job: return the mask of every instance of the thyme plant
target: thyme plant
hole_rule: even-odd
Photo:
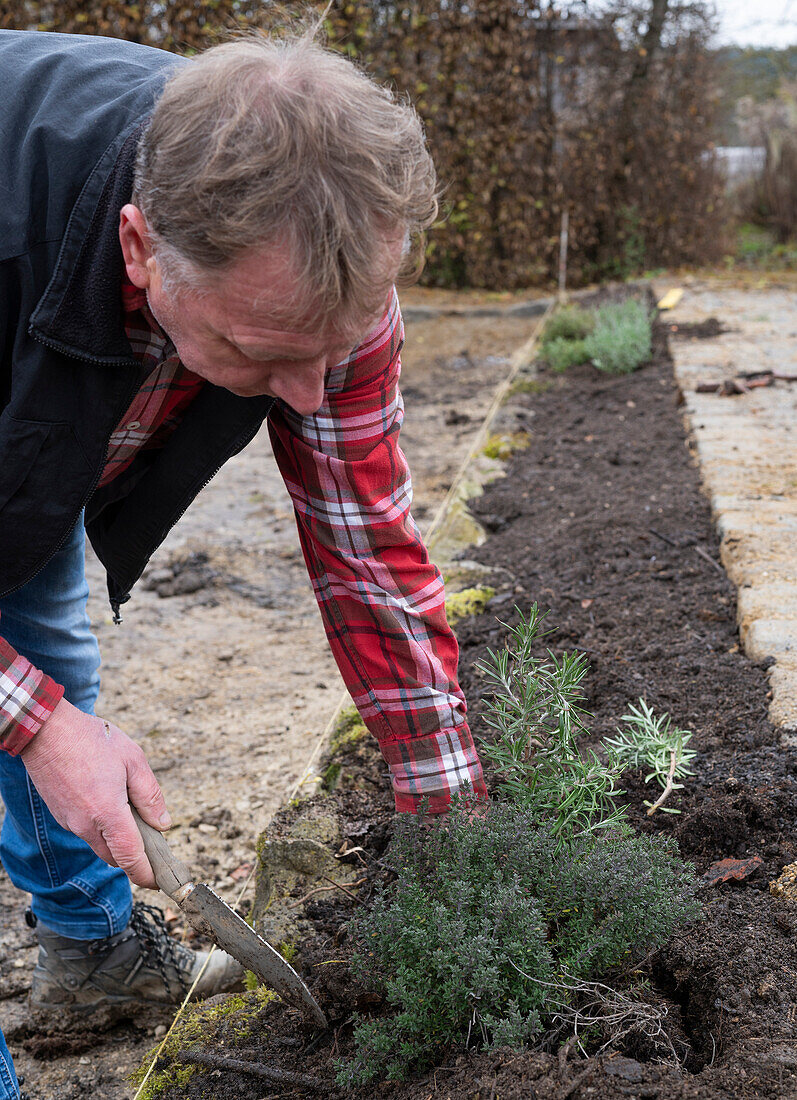
[[[645,801],[648,817],[660,808],[665,812],[680,813],[679,808],[662,806],[673,790],[681,789],[684,785],[674,780],[692,774],[691,761],[696,755],[696,751],[685,748],[693,733],[672,725],[671,717],[666,713],[656,716],[644,699],[639,698],[639,707],[629,706],[630,713],[622,716],[620,721],[626,724],[616,738],[606,738],[605,743],[626,768],[646,767],[652,770],[645,776],[645,782],[655,779],[664,790],[655,803]]]
[[[616,783],[622,767],[612,752],[605,763],[591,750],[579,749],[577,742],[585,728],[581,684],[589,668],[584,654],[566,652],[558,659],[549,649],[544,657],[533,654],[538,640],[551,632],[543,629],[545,616],[534,603],[527,616],[518,610],[518,625],[508,627],[509,637],[504,650],[487,650],[487,659],[476,664],[493,693],[486,706],[485,721],[498,735],[492,740],[481,740],[481,754],[492,763],[502,780],[500,792],[525,810],[536,820],[545,823],[560,844],[616,826],[623,820],[625,811],[615,805],[615,799],[621,792]]]
[[[360,980],[383,996],[392,1011],[372,1019],[356,1018],[354,1033],[356,1052],[352,1061],[339,1063],[338,1083],[349,1088],[376,1080],[398,1080],[447,1056],[452,1047],[507,1047],[519,1050],[542,1040],[546,1028],[557,1031],[567,1004],[575,1010],[566,1018],[587,1021],[595,1006],[595,979],[621,967],[627,971],[684,923],[700,915],[694,870],[680,859],[673,839],[630,835],[627,829],[574,838],[565,849],[519,805],[492,802],[484,816],[472,818],[467,801],[455,800],[448,816],[425,828],[414,815],[401,815],[385,862],[397,878],[380,888],[373,906],[352,925],[355,952],[351,969]],[[628,1003],[621,1014],[624,1028],[629,1020]]]
[[[593,332],[595,325],[595,311],[586,310],[576,304],[568,304],[558,308],[548,320],[545,326],[542,339],[543,347],[555,340],[567,340],[571,341],[582,340]]]
[[[572,366],[587,362],[590,357],[586,354],[584,340],[593,330],[595,322],[594,312],[583,309],[576,305],[568,305],[558,308],[547,322],[543,334],[541,345],[542,357],[555,372],[562,372]]]
[[[556,338],[543,346],[542,353],[544,358],[553,371],[559,373],[563,372],[573,366],[588,362],[589,358],[584,340],[574,340],[563,338]]]

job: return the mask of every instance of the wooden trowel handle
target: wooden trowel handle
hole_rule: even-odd
[[[176,896],[182,886],[191,881],[191,876],[188,867],[174,855],[162,833],[144,822],[131,803],[130,809],[143,841],[146,855],[159,888],[170,897],[179,903],[182,899]]]

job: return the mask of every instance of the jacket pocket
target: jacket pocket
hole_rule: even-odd
[[[0,417],[0,513],[13,514],[20,512],[35,522],[37,515],[54,518],[64,505],[72,509],[75,493],[84,496],[91,476],[88,462],[71,426],[67,423]]]
[[[0,435],[0,510],[4,507],[19,490],[30,475],[53,428],[63,426],[45,422],[13,420],[9,418]]]
[[[45,422],[0,417],[0,595],[12,591],[32,577],[49,559],[67,537],[79,514],[92,482],[92,471],[70,425],[62,422]]]

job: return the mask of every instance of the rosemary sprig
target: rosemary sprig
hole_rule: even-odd
[[[627,768],[644,767],[651,769],[645,778],[645,782],[655,779],[663,789],[663,794],[653,803],[645,801],[648,817],[661,808],[664,812],[679,813],[679,808],[662,806],[673,790],[681,789],[684,785],[675,781],[693,773],[690,763],[697,753],[685,747],[692,736],[692,732],[672,725],[672,719],[666,712],[656,716],[645,700],[640,698],[639,707],[629,706],[629,713],[621,717],[620,722],[625,724],[625,728],[619,730],[617,738],[605,738],[605,744]]]
[[[504,650],[488,650],[487,658],[476,666],[492,689],[485,716],[486,723],[498,733],[495,739],[481,741],[481,751],[495,766],[503,781],[501,789],[512,801],[525,807],[534,819],[551,828],[551,832],[561,843],[621,824],[625,811],[615,805],[615,797],[622,793],[615,784],[622,768],[612,756],[605,764],[592,750],[580,750],[577,743],[589,716],[582,706],[583,693],[580,686],[589,669],[586,657],[580,653],[565,653],[559,658],[549,649],[544,657],[533,656],[534,643],[551,631],[542,629],[545,616],[535,603],[526,616],[516,608],[519,620],[516,626],[507,626],[509,636]]]

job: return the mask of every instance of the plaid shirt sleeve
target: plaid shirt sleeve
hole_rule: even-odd
[[[64,694],[64,688],[36,668],[0,637],[0,749],[16,756],[29,742],[49,717]]]
[[[465,700],[456,678],[458,646],[445,618],[443,580],[428,555],[419,531],[410,515],[412,489],[408,467],[398,441],[404,410],[398,386],[403,328],[395,290],[383,318],[365,339],[327,378],[324,404],[314,416],[302,417],[280,402],[268,422],[276,459],[293,502],[302,548],[333,654],[363,721],[377,740],[391,774],[397,810],[414,812],[425,797],[431,812],[446,812],[451,796],[468,785],[479,797],[486,797],[481,767],[467,722]]]

